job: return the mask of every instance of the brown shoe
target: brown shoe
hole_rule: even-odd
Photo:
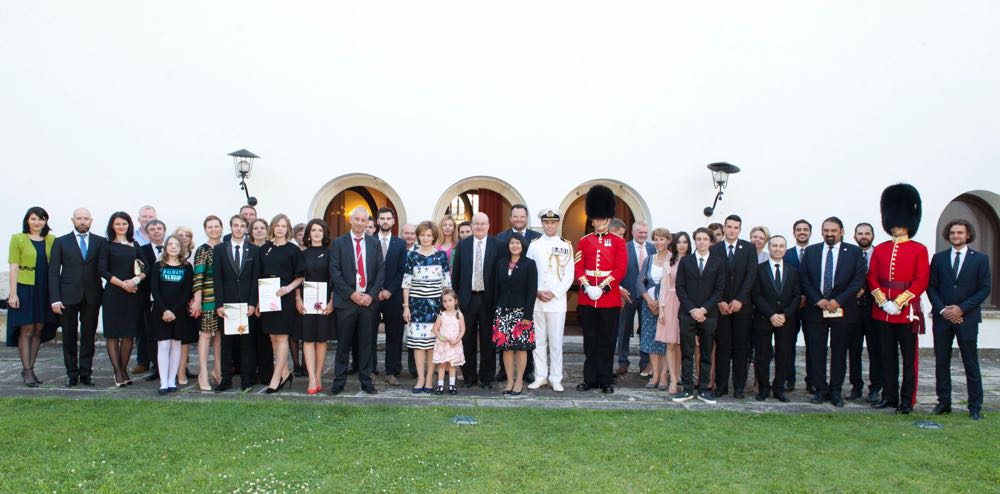
[[[625,374],[628,372],[628,368],[623,366],[619,365],[615,371],[615,374],[620,376]]]
[[[397,377],[394,375],[386,375],[385,380],[386,383],[392,386],[399,386],[399,382]]]
[[[137,364],[131,371],[132,374],[141,374],[145,373],[149,371],[149,368],[147,364]]]

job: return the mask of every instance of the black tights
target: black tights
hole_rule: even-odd
[[[133,343],[133,338],[109,338],[107,340],[107,350],[114,371],[116,383],[122,383],[127,382],[130,378],[127,373],[127,367],[131,354]]]
[[[30,373],[34,376],[33,369],[39,349],[43,324],[34,324],[21,326],[19,334],[18,345],[18,350],[23,369],[22,373]]]

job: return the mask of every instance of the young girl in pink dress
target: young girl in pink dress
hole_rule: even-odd
[[[449,380],[448,393],[452,395],[457,394],[456,381],[456,369],[465,363],[462,340],[465,330],[464,318],[457,307],[457,295],[452,289],[448,288],[443,290],[441,298],[442,308],[432,329],[436,339],[433,350],[433,363],[437,365],[438,381],[434,393],[441,396],[444,392],[444,378],[446,369],[449,373]]]

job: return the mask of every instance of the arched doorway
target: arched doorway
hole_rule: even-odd
[[[973,249],[989,255],[992,272],[992,284],[994,288],[983,304],[983,308],[995,310],[1000,308],[1000,290],[996,289],[1000,280],[1000,267],[997,262],[1000,257],[1000,217],[998,217],[998,208],[1000,208],[1000,195],[987,191],[976,190],[968,192],[960,195],[951,201],[944,209],[938,221],[935,233],[936,243],[936,252],[949,248],[950,244],[942,235],[944,226],[953,219],[965,219],[971,223],[976,232],[976,239],[968,245]]]
[[[561,235],[575,246],[578,240],[594,230],[585,216],[585,195],[591,187],[598,184],[608,186],[616,195],[616,217],[624,221],[626,228],[625,240],[631,240],[631,226],[636,221],[643,221],[650,222],[651,217],[646,203],[633,188],[621,182],[610,179],[599,179],[589,181],[579,185],[569,192],[560,205],[560,210],[564,212]],[[567,295],[567,331],[571,334],[579,334],[576,309],[577,305],[578,286],[575,281],[573,286]]]
[[[463,179],[457,182],[447,189],[439,199],[434,209],[434,222],[438,221],[448,214],[458,222],[470,220],[473,214],[480,212],[486,213],[490,220],[490,234],[495,235],[509,228],[510,224],[509,219],[511,206],[518,203],[525,204],[524,198],[508,183],[495,177],[477,176]]]
[[[318,191],[310,205],[310,218],[323,218],[330,226],[331,237],[339,236],[349,231],[349,213],[358,206],[365,207],[373,218],[380,207],[389,207],[395,210],[397,218],[392,234],[397,234],[399,226],[406,221],[405,209],[399,196],[393,188],[380,178],[366,174],[347,174],[331,180]]]

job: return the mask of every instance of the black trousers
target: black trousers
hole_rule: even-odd
[[[263,331],[260,317],[255,316],[249,319],[250,326],[254,329],[255,354],[256,358],[251,375],[256,377],[256,384],[269,384],[274,370],[274,354],[272,344],[269,335]],[[242,365],[239,365],[242,373]]]
[[[375,364],[375,354],[372,350],[372,341],[375,337],[373,330],[377,307],[363,308],[352,304],[348,307],[336,309],[338,342],[335,357],[335,375],[331,388],[335,390],[344,388],[347,378],[353,342],[357,339],[358,347],[359,380],[362,386],[372,386],[372,374]]]
[[[679,314],[680,340],[682,355],[682,385],[685,391],[694,393],[693,369],[695,355],[696,339],[701,341],[699,360],[699,392],[706,392],[710,381],[712,348],[711,342],[715,336],[718,320],[716,316],[709,317],[702,323],[697,322],[687,314]]]
[[[479,382],[483,384],[491,384],[494,380],[496,369],[496,347],[492,340],[492,324],[494,317],[493,307],[487,304],[484,294],[474,292],[467,307],[463,308],[463,315],[465,319],[466,331],[462,339],[466,362],[462,367],[463,378],[466,383]],[[479,361],[477,367],[477,357]]]
[[[613,366],[616,338],[619,324],[620,308],[616,307],[608,308],[596,308],[584,305],[578,305],[578,318],[582,329],[585,357],[583,373],[584,383],[593,386],[609,386],[613,384]]]
[[[915,404],[917,383],[916,376],[918,359],[917,334],[914,333],[910,324],[896,324],[878,321],[881,342],[883,383],[883,400],[893,402],[897,402],[900,407],[911,407]],[[899,380],[899,358],[902,354],[903,379],[901,386]]]
[[[735,314],[718,316],[716,331],[716,388],[723,394],[727,393],[731,369],[734,392],[743,392],[747,379],[750,350],[751,330],[753,312],[752,307],[748,304]]]
[[[936,393],[940,404],[951,405],[951,364],[953,340],[957,339],[962,362],[965,370],[968,393],[968,410],[973,411],[980,411],[983,403],[983,388],[978,355],[978,323],[967,323],[960,325],[955,325],[936,315],[933,321],[934,346],[936,365]]]
[[[77,304],[63,306],[61,318],[61,323],[63,330],[63,344],[64,360],[67,376],[71,378],[86,377],[92,376],[92,366],[95,353],[95,337],[97,329],[100,304],[91,304],[84,300]],[[78,351],[78,337],[77,332],[79,326],[79,354]]]
[[[863,356],[863,345],[867,342],[868,356],[869,391],[878,393],[882,388],[881,353],[876,321],[870,317],[870,306],[866,312],[863,308],[858,322],[850,329],[848,347],[850,384],[856,389],[862,389],[864,385],[862,362]]]
[[[390,299],[379,304],[379,313],[384,324],[385,332],[385,352],[384,361],[385,373],[389,375],[400,376],[401,368],[404,331],[404,322],[402,316],[402,297],[398,301],[394,302]],[[376,327],[378,323],[378,316],[376,316]]]
[[[145,302],[142,311],[142,315],[135,340],[136,356],[136,361],[138,365],[156,366],[157,357],[157,341],[152,337],[150,320],[151,314],[151,302]],[[146,292],[146,297],[149,298],[149,292]]]
[[[783,326],[774,327],[768,319],[759,317],[755,321],[755,371],[759,387],[759,393],[766,396],[772,388],[780,394],[784,392],[785,377],[788,373],[789,366],[794,365],[794,356],[793,351],[795,343],[797,320],[787,320]],[[770,378],[770,363],[772,356],[775,363],[775,370],[773,384]]]
[[[247,335],[223,335],[221,365],[223,383],[231,383],[233,375],[233,353],[238,353],[240,357],[239,363],[241,388],[251,387],[256,381],[255,371],[257,358],[257,335],[255,329],[251,326]],[[258,333],[259,328],[255,328]]]
[[[809,374],[818,394],[824,397],[828,395],[838,396],[842,395],[842,389],[846,374],[848,335],[853,324],[842,320],[842,318],[829,318],[817,320],[805,320],[807,342],[807,366],[809,366]],[[829,382],[827,378],[827,362],[828,348],[830,357]]]

